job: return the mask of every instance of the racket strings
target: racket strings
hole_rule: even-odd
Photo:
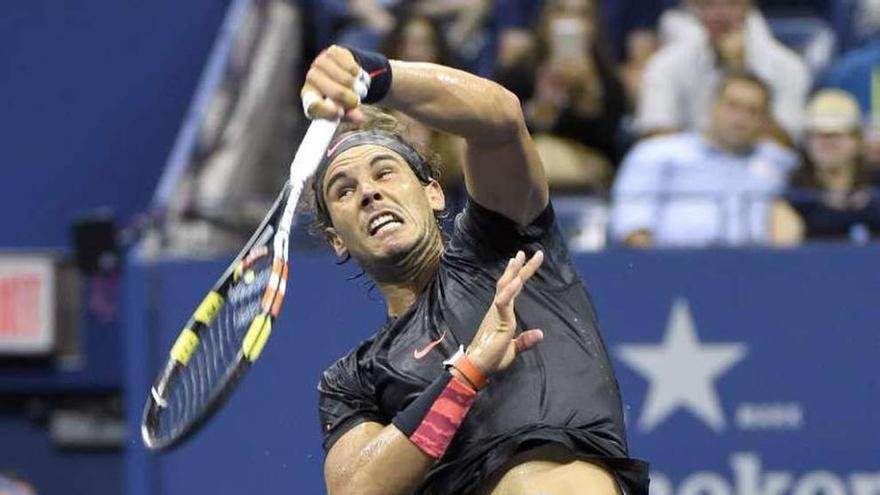
[[[228,379],[227,375],[235,369],[234,364],[238,361],[244,337],[251,323],[262,311],[262,297],[269,284],[272,271],[272,257],[270,253],[253,260],[228,290],[225,303],[207,328],[200,332],[200,342],[187,365],[181,372],[180,378],[170,387],[168,405],[162,412],[164,419],[160,421],[162,433],[174,434],[172,430],[191,423],[214,401]]]

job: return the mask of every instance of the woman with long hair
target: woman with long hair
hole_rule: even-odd
[[[603,190],[607,188],[612,169],[619,159],[617,139],[620,122],[626,110],[626,96],[611,53],[611,48],[601,27],[598,0],[548,0],[535,26],[531,42],[514,61],[500,67],[496,79],[517,94],[523,102],[525,115],[530,129],[536,136],[539,151],[545,159],[548,176],[553,186]]]

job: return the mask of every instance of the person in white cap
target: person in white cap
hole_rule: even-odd
[[[790,203],[797,215],[790,226],[797,239],[850,239],[859,242],[869,239],[871,233],[880,233],[880,196],[871,188],[868,176],[862,162],[862,120],[857,101],[851,94],[839,89],[825,89],[816,93],[807,106],[806,135],[804,150],[804,166],[792,182],[797,189],[789,195]]]

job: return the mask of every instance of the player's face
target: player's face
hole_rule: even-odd
[[[762,87],[748,80],[734,80],[727,83],[717,98],[713,111],[713,133],[715,138],[725,147],[736,152],[748,152],[765,133],[767,124],[768,105],[767,96]]]
[[[341,154],[326,169],[323,185],[323,193],[332,224],[324,233],[338,255],[350,254],[368,271],[375,266],[398,261],[429,239],[440,239],[433,211],[444,209],[444,196],[439,184],[433,180],[427,186],[421,183],[403,158],[395,152],[377,145],[355,146]]]

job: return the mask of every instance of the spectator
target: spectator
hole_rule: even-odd
[[[386,41],[383,51],[389,58],[410,61],[435,63],[450,66],[455,66],[450,49],[444,38],[438,21],[420,13],[405,10]],[[429,149],[436,150],[444,164],[443,173],[440,178],[441,183],[449,195],[449,212],[454,215],[463,204],[464,198],[462,168],[465,146],[463,139],[431,128],[399,112],[391,112],[398,120],[406,125],[409,138]]]
[[[789,173],[796,165],[796,155],[772,141],[763,137],[770,118],[771,95],[768,86],[755,76],[745,73],[735,73],[724,78],[720,84],[711,113],[711,123],[705,134],[689,132],[657,137],[640,142],[625,158],[613,190],[611,233],[613,238],[634,247],[697,247],[715,245],[763,244],[769,241],[769,206],[772,199],[785,187]]]
[[[626,38],[625,57],[620,69],[620,78],[626,90],[627,100],[633,109],[639,107],[641,84],[645,67],[658,48],[658,41],[657,34],[651,29],[638,29],[630,32]]]
[[[796,212],[794,229],[789,228],[798,238],[805,237],[811,239],[840,239],[851,238],[857,241],[864,240],[868,234],[880,232],[880,196],[869,186],[865,171],[862,166],[860,139],[861,117],[857,103],[853,96],[841,90],[827,89],[817,93],[810,102],[808,109],[805,168],[795,177],[794,184],[800,188],[809,188],[809,191],[797,190],[790,194],[791,205]]]
[[[880,96],[880,36],[874,40],[863,46],[846,53],[835,63],[828,70],[818,86],[825,87],[839,88],[853,95],[857,100],[862,113],[867,116],[868,125],[863,138],[864,154],[864,164],[874,176],[880,174],[880,110],[874,103]]]
[[[454,62],[450,49],[443,35],[441,26],[438,21],[430,17],[411,10],[405,10],[400,16],[385,42],[382,50],[391,58],[402,60],[449,64]]]
[[[660,16],[657,23],[657,31],[661,45],[665,45],[686,39],[699,39],[706,36],[706,31],[697,13],[697,7],[693,0],[680,0],[677,5],[665,10]],[[766,33],[770,34],[770,28],[762,12],[755,8],[751,8],[746,15],[745,24]]]
[[[695,14],[688,0],[681,0],[678,5],[665,10],[660,16],[657,23],[657,31],[660,44],[665,45],[686,39],[699,39],[705,36],[705,32],[700,20]],[[754,11],[750,11],[749,15],[753,15]],[[750,22],[747,18],[746,23]]]
[[[485,59],[488,53],[489,37],[484,25],[492,6],[489,0],[422,0],[412,1],[390,0],[346,0],[340,5],[341,0],[329,0],[321,8],[327,10],[334,24],[341,24],[337,31],[336,42],[374,51],[379,50],[385,43],[388,36],[396,29],[397,17],[400,13],[414,12],[442,23],[443,35],[458,62],[485,76],[491,68],[492,62]]]
[[[866,115],[873,117],[878,114],[879,109],[872,107],[872,88],[873,82],[878,76],[874,75],[880,66],[880,36],[867,44],[843,54],[827,71],[818,83],[818,87],[832,87],[842,89],[855,97],[862,112]]]
[[[494,63],[489,30],[487,24],[492,5],[491,0],[420,0],[412,2],[405,2],[409,8],[422,15],[427,16],[442,23],[444,35],[457,60],[467,69],[484,76],[489,76]]]
[[[537,41],[533,29],[534,21],[540,17],[543,5],[542,0],[496,0],[494,14],[498,31],[496,62],[493,72],[494,78],[524,101],[533,94],[533,72],[537,64]]]
[[[532,53],[526,50],[496,77],[502,84],[519,92],[528,124],[533,133],[553,188],[582,188],[606,190],[612,166],[617,160],[616,139],[620,121],[626,109],[625,94],[610,54],[610,48],[599,26],[598,3],[594,0],[551,0],[546,4],[536,28],[536,37],[531,45]]]
[[[877,35],[880,30],[880,0],[851,0],[849,7],[852,11],[852,17],[848,31],[845,36],[846,40],[850,42],[849,46],[862,43]]]
[[[655,29],[637,29],[629,32],[626,37],[625,56],[623,61],[619,68],[619,76],[626,92],[627,112],[622,120],[618,141],[618,147],[622,150],[629,149],[640,137],[634,125],[635,112],[641,99],[641,92],[643,75],[648,63],[659,48],[659,40]]]
[[[603,25],[613,48],[615,59],[625,61],[633,33],[655,32],[661,14],[671,5],[679,0],[600,0],[604,20]]]
[[[688,0],[687,4],[702,26],[702,31],[697,35],[684,35],[664,46],[649,62],[645,70],[642,86],[642,97],[637,113],[637,128],[645,135],[692,129],[706,129],[714,88],[725,71],[746,70],[755,74],[769,85],[775,96],[771,115],[781,128],[774,126],[775,133],[784,143],[787,138],[797,138],[800,132],[803,118],[803,107],[810,84],[809,71],[800,57],[773,38],[765,21],[750,0]]]
[[[394,10],[399,2],[395,0],[335,0],[327,3],[335,5],[340,3],[331,13],[333,23],[340,25],[336,37],[336,42],[343,44],[376,51],[385,38],[395,27],[395,21]],[[326,5],[319,8],[329,9]]]

